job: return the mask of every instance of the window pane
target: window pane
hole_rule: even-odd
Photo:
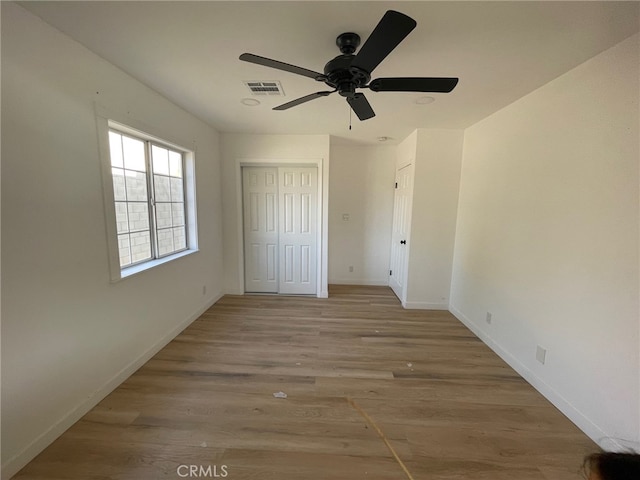
[[[131,258],[129,241],[129,237],[128,233],[123,235],[118,235],[119,256],[120,262],[120,266],[123,267],[131,264]]]
[[[171,200],[170,192],[170,188],[169,177],[157,175],[154,175],[154,184],[155,198],[156,202],[167,202]]]
[[[168,254],[174,251],[173,244],[173,239],[172,228],[162,230],[158,230],[158,252],[160,256]]]
[[[117,234],[126,233],[129,231],[128,221],[127,204],[126,202],[115,202],[115,207],[117,227]]]
[[[145,202],[129,202],[128,207],[129,227],[131,231],[149,230],[149,219],[148,204]]]
[[[172,227],[171,208],[171,203],[156,203],[156,225],[158,229],[163,228]]]
[[[150,234],[149,231],[134,233],[130,234],[131,249],[131,253],[132,263],[134,263],[151,258],[151,253]]]
[[[123,167],[122,139],[122,135],[110,131],[109,134],[110,156],[112,166],[119,167]]]
[[[184,208],[184,204],[180,203],[173,203],[169,205],[171,205],[172,225],[175,226],[180,226],[184,225],[185,221]]]
[[[170,175],[174,177],[182,177],[182,156],[179,152],[171,151],[169,153],[170,171]]]
[[[125,168],[142,172],[146,171],[145,165],[144,142],[127,136],[122,136],[123,149],[124,153],[124,164]]]
[[[183,202],[184,200],[183,187],[183,183],[181,178],[170,178],[171,186],[171,201],[176,202]]]
[[[143,173],[125,170],[126,195],[128,201],[148,201],[146,175]]]
[[[186,236],[185,227],[179,227],[177,228],[173,228],[174,246],[175,251],[186,249]]]
[[[125,182],[125,170],[118,168],[112,168],[112,172],[114,195],[114,201],[126,201]]]
[[[154,173],[158,174],[169,175],[169,167],[168,150],[157,146],[153,144],[152,149],[153,169]]]

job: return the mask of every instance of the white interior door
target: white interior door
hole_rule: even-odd
[[[410,226],[413,188],[413,165],[410,164],[403,167],[396,172],[396,187],[395,191],[390,262],[390,286],[398,297],[403,303],[406,299],[406,281],[408,254],[408,241]]]
[[[281,167],[279,171],[280,250],[280,285],[279,292],[285,294],[316,294],[317,258],[317,168]]]
[[[279,288],[278,281],[278,241],[279,237],[278,226],[278,168],[246,167],[243,172],[244,240],[245,292],[264,293],[277,293]]]
[[[244,266],[245,292],[250,293],[314,294],[317,290],[317,174],[317,169],[312,167],[243,167]]]

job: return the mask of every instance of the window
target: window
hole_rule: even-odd
[[[156,140],[117,129],[109,128],[109,146],[119,262],[122,271],[133,266],[171,256],[189,249],[189,218],[195,219],[194,215],[188,212],[188,191],[190,186],[187,180],[188,166],[186,160],[187,152]]]

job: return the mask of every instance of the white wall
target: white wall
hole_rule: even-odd
[[[212,129],[16,5],[2,1],[2,443],[2,477],[7,479],[193,320],[222,294],[222,258],[220,172],[217,134]],[[199,252],[114,283],[110,283],[101,175],[94,101],[158,135],[196,149],[197,203],[199,218]]]
[[[331,144],[332,164],[329,189],[329,284],[389,285],[389,262],[393,207],[396,146],[349,146]],[[348,215],[348,220],[343,219],[344,214]],[[351,265],[354,272],[348,271]]]
[[[459,192],[463,137],[464,132],[460,130],[428,129],[417,129],[413,196],[409,252],[409,265],[405,308],[438,309],[447,310],[449,306],[454,243]]]
[[[608,448],[620,446],[640,447],[639,416],[639,155],[639,36],[635,35],[468,129],[465,134],[462,174],[452,287],[452,311],[601,446]],[[536,345],[547,348],[546,365],[536,362]],[[487,310],[493,314],[491,325],[485,321]]]
[[[415,130],[396,147],[396,170],[413,163],[415,163],[417,150],[418,130]]]
[[[461,168],[463,136],[463,130],[431,129],[417,129],[398,145],[396,153],[396,170],[413,163],[413,186],[407,244],[408,254],[407,258],[406,285],[401,300],[404,307],[410,309],[429,309],[448,310],[449,306],[454,243]]]
[[[319,201],[321,207],[322,235],[322,245],[320,249],[322,260],[319,266],[320,278],[318,283],[320,287],[319,296],[324,297],[328,295],[327,287],[328,215],[328,204],[330,139],[329,135],[262,135],[223,133],[221,137],[222,177],[224,236],[224,277],[225,293],[240,294],[244,293],[243,272],[243,249],[241,198],[241,175],[240,164],[245,163],[265,164],[290,163],[315,164],[319,166],[318,179],[322,189]]]

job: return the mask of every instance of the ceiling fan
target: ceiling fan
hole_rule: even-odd
[[[458,78],[442,77],[400,77],[371,79],[371,73],[404,39],[417,25],[416,21],[406,15],[389,9],[384,15],[357,54],[353,54],[360,44],[360,37],[356,33],[348,32],[337,36],[336,43],[342,54],[329,61],[324,68],[324,74],[290,64],[248,53],[240,55],[240,60],[277,69],[307,77],[326,84],[334,90],[316,92],[275,107],[274,110],[285,110],[318,98],[337,92],[346,99],[352,109],[361,121],[374,117],[375,113],[364,94],[355,90],[361,88],[367,88],[375,92],[425,92],[450,93],[458,83]]]

